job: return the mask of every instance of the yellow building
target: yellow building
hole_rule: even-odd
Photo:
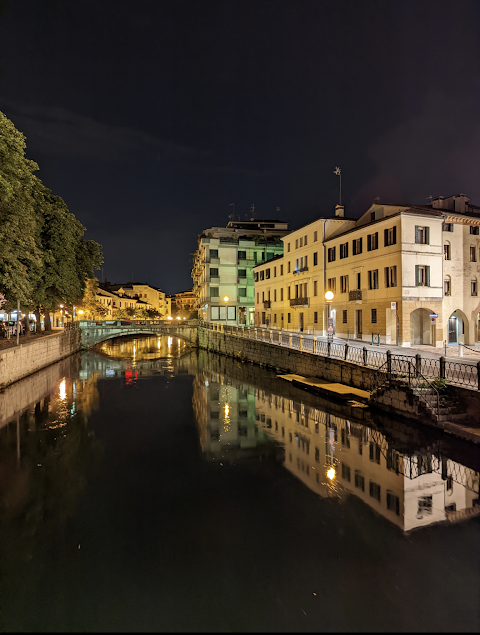
[[[436,198],[430,206],[373,205],[356,221],[343,218],[343,208],[337,205],[335,217],[323,218],[292,232],[284,238],[284,256],[268,263],[263,263],[254,267],[256,324],[302,332],[325,335],[330,315],[336,337],[408,346],[455,344],[474,344],[479,341],[479,311],[478,284],[480,253],[480,208],[470,204],[467,197],[460,195],[446,199]],[[330,307],[325,301],[326,291],[331,291],[334,295]]]

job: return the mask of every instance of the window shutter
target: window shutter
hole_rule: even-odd
[[[397,286],[397,268],[395,265],[392,269],[392,286]]]
[[[385,287],[388,288],[389,286],[389,268],[387,267],[386,266],[384,270],[385,278]]]
[[[388,229],[384,229],[384,245],[385,247],[388,246]]]
[[[419,265],[415,265],[415,285],[418,286],[419,284]]]
[[[359,242],[359,249],[358,253],[361,254],[362,252],[362,237],[360,237]]]
[[[415,226],[415,243],[420,243],[420,234],[418,226]]]
[[[378,249],[378,232],[375,232],[375,249]]]
[[[430,239],[429,241],[430,235],[430,229],[429,227],[425,227],[425,244],[430,244]]]
[[[393,229],[393,237],[392,244],[396,244],[396,226],[394,226]]]
[[[430,266],[426,266],[426,286],[430,286]]]
[[[353,240],[352,245],[352,254],[355,255],[356,255],[356,240]]]
[[[367,251],[371,251],[371,239],[372,235],[368,234],[370,235],[367,235]]]

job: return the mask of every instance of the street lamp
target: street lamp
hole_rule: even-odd
[[[226,324],[228,324],[228,307],[229,297],[227,296],[226,295],[223,299],[226,305],[225,307],[226,309]]]
[[[328,309],[327,318],[328,318],[327,323],[327,336],[334,338],[333,337],[333,320],[331,317],[331,305],[334,297],[334,293],[331,291],[327,291],[325,294],[325,298],[327,305]]]
[[[64,326],[63,321],[63,312],[64,304],[60,304],[59,307],[60,305],[61,321],[61,326]]]

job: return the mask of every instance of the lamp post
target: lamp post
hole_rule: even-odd
[[[227,296],[226,295],[223,299],[225,303],[226,313],[226,322],[225,320],[226,326],[228,323],[228,307],[229,297]]]
[[[331,306],[334,296],[333,291],[327,291],[325,294],[325,298],[327,305],[328,309],[327,318],[328,316],[327,325],[327,341],[329,342],[333,341],[333,319],[331,316]]]
[[[64,327],[63,318],[63,312],[64,304],[60,304],[59,307],[60,305],[61,321],[61,326]]]

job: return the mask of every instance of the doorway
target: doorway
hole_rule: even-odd
[[[457,322],[457,318],[453,316],[451,316],[448,321],[448,343],[451,344],[455,344],[458,342],[457,331],[458,326]]]
[[[299,314],[299,331],[302,332],[303,332],[304,328],[304,313],[302,312],[300,313]]]
[[[362,327],[362,310],[356,310],[355,321],[355,337],[359,339],[361,339],[363,334]]]

